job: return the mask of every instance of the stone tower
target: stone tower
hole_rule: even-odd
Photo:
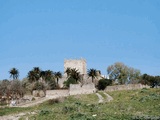
[[[85,59],[67,59],[69,60],[64,60],[64,70],[65,72],[67,68],[76,68],[80,73],[81,74],[87,74],[86,61]]]

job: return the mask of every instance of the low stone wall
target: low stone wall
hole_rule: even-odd
[[[149,88],[150,87],[145,85],[139,84],[129,84],[127,85],[121,85],[107,86],[105,90],[106,91],[112,91],[125,90],[132,90],[145,88]]]
[[[71,95],[84,94],[88,94],[96,92],[96,89],[93,83],[91,84],[85,84],[82,86],[79,84],[71,84],[69,90],[47,90],[46,93],[46,97],[56,97],[54,98],[58,97],[62,97]],[[35,95],[37,94],[37,91],[34,91]]]
[[[36,97],[44,97],[45,95],[44,91],[40,90],[34,90],[33,92],[33,96]]]
[[[90,94],[96,92],[96,89],[94,84],[93,83],[91,84],[85,84],[82,86],[79,84],[70,84],[69,93],[69,95],[73,95],[82,94]]]
[[[53,96],[58,97],[56,96],[61,97],[68,96],[69,94],[69,90],[47,90],[46,93],[46,97],[50,97]]]

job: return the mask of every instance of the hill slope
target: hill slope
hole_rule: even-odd
[[[140,119],[142,120],[151,119],[156,120],[160,119],[160,89],[141,89],[143,90],[139,90],[121,91],[107,92],[109,95],[113,97],[113,100],[109,102],[98,103],[98,98],[96,94],[83,95],[71,96],[65,98],[50,100],[39,105],[28,109],[31,112],[36,111],[36,114],[32,115],[33,114],[28,114],[23,116],[22,119],[26,119],[27,118],[33,120],[31,119],[44,120],[96,120],[127,120],[136,120]],[[19,109],[24,110],[24,108],[10,108],[10,110],[15,109]],[[99,92],[102,96],[107,97],[103,92]],[[1,111],[5,110],[0,108],[0,112]]]

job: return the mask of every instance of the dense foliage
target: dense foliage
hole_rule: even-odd
[[[112,80],[106,79],[102,79],[98,81],[98,85],[97,86],[98,90],[104,90],[107,86],[112,84]]]
[[[160,76],[152,76],[147,74],[143,74],[141,77],[140,83],[145,84],[146,86],[146,84],[152,87],[152,88],[155,87],[160,86]]]
[[[81,79],[80,72],[75,68],[67,68],[65,72],[66,73],[68,78],[70,77],[71,78],[75,79],[77,83],[79,81],[80,83]]]
[[[131,67],[129,67],[122,63],[118,62],[115,63],[115,64],[108,66],[107,71],[110,79],[112,79],[116,81],[117,79],[118,83],[119,84],[123,84],[135,81],[138,81],[140,77],[141,73],[140,74],[140,70],[135,69]]]
[[[10,81],[8,80],[4,80],[0,81],[0,98],[1,104],[6,104],[7,100],[16,99],[17,99],[24,96],[25,92],[25,89],[22,82],[18,80],[14,79],[16,80],[12,80]]]
[[[75,79],[71,77],[69,78],[65,81],[64,80],[64,84],[63,82],[65,88],[69,88],[70,84],[77,84],[77,83],[76,79]]]
[[[56,88],[58,87],[56,86],[60,86],[58,84],[59,78],[63,77],[62,76],[61,72],[57,71],[59,72],[54,72],[50,70],[42,71],[39,67],[35,67],[30,71],[28,73],[28,82],[29,82],[31,83],[27,85],[31,86],[30,89],[31,87],[31,91],[36,90],[52,90]],[[55,80],[56,78],[57,82],[56,84]]]

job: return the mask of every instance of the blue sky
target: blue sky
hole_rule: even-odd
[[[21,79],[27,76],[28,71],[37,66],[44,70],[50,69],[50,70],[63,72],[63,67],[64,59],[71,59],[85,58],[87,61],[87,68],[93,68],[101,70],[102,74],[107,74],[106,70],[108,66],[116,62],[122,62],[127,65],[141,70],[141,74],[146,73],[152,75],[160,75],[160,48],[159,50],[160,42],[160,0],[1,0],[0,3],[0,79],[9,79],[9,75],[8,71],[15,66],[19,70]]]

